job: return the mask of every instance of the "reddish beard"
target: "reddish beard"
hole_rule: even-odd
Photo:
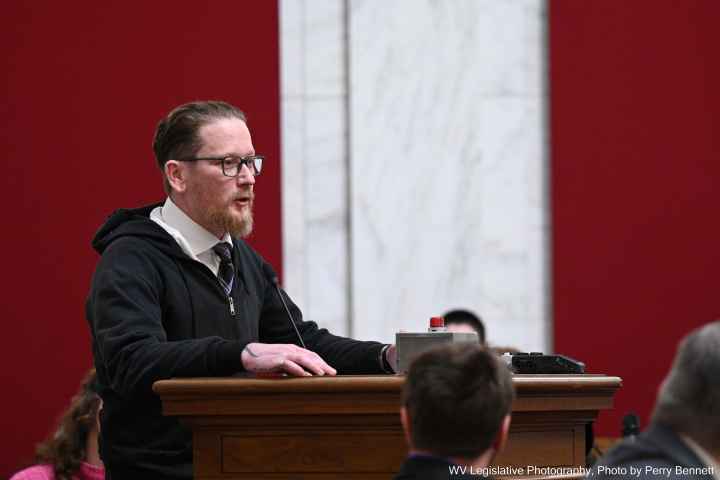
[[[217,229],[228,233],[234,237],[245,238],[251,234],[253,227],[253,214],[254,194],[250,193],[248,201],[245,208],[241,209],[239,214],[232,205],[237,199],[233,199],[226,205],[220,208],[209,210],[208,215],[210,221]]]

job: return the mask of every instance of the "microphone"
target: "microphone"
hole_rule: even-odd
[[[638,415],[633,412],[630,412],[624,416],[622,420],[622,437],[634,437],[640,433],[640,421]]]
[[[297,336],[299,341],[302,348],[307,349],[293,317],[287,305],[283,296],[279,285],[279,281],[277,276],[269,264],[263,262],[263,269],[267,279],[272,283],[278,296],[280,299],[290,322]]]

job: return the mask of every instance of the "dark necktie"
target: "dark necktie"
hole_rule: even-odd
[[[229,295],[232,289],[234,278],[234,266],[232,262],[231,247],[227,242],[222,242],[213,246],[213,251],[220,257],[220,263],[218,273],[218,279],[226,294]]]

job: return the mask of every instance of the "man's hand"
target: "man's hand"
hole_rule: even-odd
[[[391,344],[388,348],[385,353],[387,361],[390,365],[393,371],[393,372],[397,372],[397,352],[395,344]]]
[[[330,366],[318,355],[314,352],[304,349],[292,344],[277,344],[249,343],[242,352],[241,359],[245,370],[251,372],[283,372],[293,376],[336,375],[336,370]]]

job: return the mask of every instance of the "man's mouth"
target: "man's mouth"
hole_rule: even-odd
[[[242,206],[247,206],[251,204],[253,200],[254,195],[250,194],[246,194],[248,195],[241,195],[237,197],[234,199],[234,203],[238,204]]]

